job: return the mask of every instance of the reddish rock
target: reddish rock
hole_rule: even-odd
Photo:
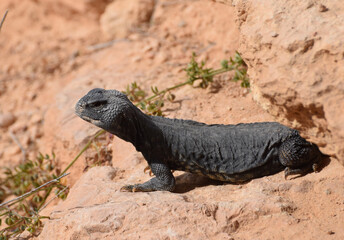
[[[147,29],[150,20],[154,9],[155,1],[153,0],[133,0],[129,1],[123,0],[117,0],[108,5],[105,10],[100,19],[101,27],[104,33],[111,37],[116,38],[122,38],[126,37],[131,33],[142,31]]]
[[[344,91],[343,82],[344,76],[343,39],[344,31],[343,27],[344,23],[344,6],[341,0],[329,1],[325,5],[311,1],[281,1],[269,0],[262,3],[258,1],[239,1],[231,1],[235,7],[241,36],[239,50],[249,67],[249,72],[254,99],[266,110],[281,121],[300,130],[303,135],[321,146],[322,150],[328,154],[335,154],[341,163],[344,164],[344,113],[343,109],[344,103]]]
[[[344,236],[344,232],[341,225],[344,218],[344,212],[325,204],[320,209],[309,202],[328,203],[340,197],[341,192],[333,192],[330,197],[326,192],[327,185],[318,185],[317,191],[311,187],[330,172],[338,184],[344,185],[343,174],[335,174],[337,166],[332,166],[327,169],[328,173],[311,174],[302,179],[297,179],[285,182],[282,174],[254,180],[247,184],[241,185],[209,185],[199,177],[192,175],[196,188],[178,193],[162,192],[140,193],[119,192],[121,186],[134,180],[130,177],[126,179],[121,179],[119,170],[109,167],[94,167],[82,176],[72,189],[66,201],[62,202],[52,210],[51,219],[44,222],[45,226],[38,239],[86,238],[95,239],[213,239],[266,239],[270,238],[279,239],[287,239],[297,236],[301,239],[325,239],[327,234],[326,229],[336,232],[336,240]],[[322,215],[325,207],[330,214],[335,214],[337,218],[332,218],[327,222],[321,222],[316,218],[306,218],[305,213],[310,211]],[[190,178],[183,178],[177,177],[177,187],[190,185]],[[201,182],[206,183],[206,187],[202,187]],[[294,188],[299,190],[289,191]],[[140,176],[136,173],[135,178]]]

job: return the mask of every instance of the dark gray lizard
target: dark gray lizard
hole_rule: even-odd
[[[287,127],[276,122],[269,122],[228,125],[215,124],[209,125],[190,120],[172,119],[162,117],[146,115],[130,102],[126,95],[116,90],[106,90],[97,88],[92,90],[79,100],[75,107],[76,114],[83,119],[133,144],[137,151],[141,152],[147,161],[155,177],[144,183],[124,186],[121,190],[132,191],[173,191],[175,184],[175,178],[170,170],[180,170],[198,174],[217,180],[235,183],[242,183],[251,179],[273,174],[285,169],[285,176],[296,174],[304,174],[312,170],[316,170],[317,163],[323,156],[316,145],[307,141],[299,135],[298,131]]]

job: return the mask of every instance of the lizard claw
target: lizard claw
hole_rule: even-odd
[[[286,181],[287,179],[287,178],[290,174],[291,172],[289,167],[286,167],[284,171],[284,177]]]
[[[312,166],[313,171],[316,173],[320,172],[319,171],[319,165],[316,163],[315,162]]]
[[[145,174],[148,170],[149,172],[148,171],[149,175],[149,176],[153,176],[154,175],[149,165],[144,168],[144,172]]]
[[[121,187],[120,191],[123,192],[150,192],[155,190],[151,188],[144,187],[143,184],[135,184],[133,185],[126,185],[122,187]]]
[[[121,193],[122,192],[136,192],[137,190],[135,185],[126,185],[120,188]]]

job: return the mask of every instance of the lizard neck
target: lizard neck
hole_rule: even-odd
[[[154,148],[154,145],[159,145],[162,141],[162,134],[160,128],[153,122],[151,117],[147,115],[142,112],[136,107],[132,105],[119,121],[115,126],[113,126],[109,129],[104,129],[124,140],[131,143],[135,146],[136,150],[141,152],[145,155]]]

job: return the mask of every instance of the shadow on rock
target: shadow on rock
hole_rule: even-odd
[[[222,185],[225,183],[220,181],[219,181],[208,178],[198,175],[190,173],[185,173],[181,175],[176,177],[176,187],[174,191],[176,193],[185,193],[190,191],[196,188],[201,187],[212,185]]]
[[[324,168],[330,164],[331,160],[330,157],[332,156],[327,155],[323,155],[321,160],[318,162],[317,163],[316,172],[321,172]],[[306,175],[314,172],[314,169],[310,169],[310,170],[304,173],[305,174],[300,174],[290,178],[290,180],[296,179],[302,177]]]

